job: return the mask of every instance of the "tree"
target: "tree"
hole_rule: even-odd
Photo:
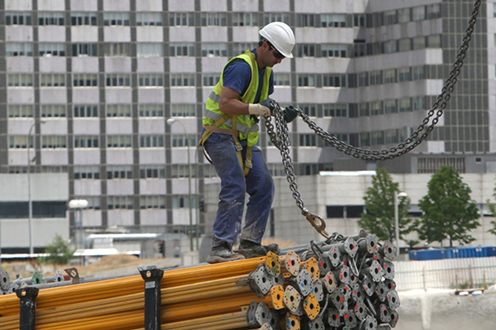
[[[375,235],[381,240],[388,240],[393,242],[395,238],[395,221],[394,198],[394,194],[399,192],[398,183],[393,182],[392,178],[388,173],[386,169],[381,168],[376,170],[376,174],[372,179],[372,186],[367,189],[364,198],[367,213],[362,213],[361,218],[357,223],[368,232]],[[398,218],[400,239],[407,234],[414,230],[412,218],[408,217],[408,213],[410,201],[408,197],[398,198]],[[409,246],[416,244],[412,241],[406,241]]]
[[[45,252],[49,255],[42,260],[46,263],[57,264],[61,265],[62,264],[66,264],[72,259],[74,254],[76,250],[75,248],[71,248],[69,244],[65,240],[64,242],[63,238],[57,233],[51,244],[48,244],[45,249]]]
[[[418,224],[417,230],[419,234],[419,238],[428,242],[440,242],[442,245],[442,240],[449,239],[449,246],[453,247],[453,241],[457,241],[461,244],[467,244],[475,240],[469,233],[470,230],[477,228],[480,224],[477,220],[479,216],[478,210],[475,202],[470,197],[471,189],[462,180],[459,174],[451,167],[443,166],[440,171],[434,174],[428,184],[428,193],[419,201],[419,206],[423,213],[421,220],[417,222]]]
[[[496,205],[491,203],[489,199],[487,199],[486,202],[493,217],[496,217]],[[490,229],[487,231],[494,235],[496,235],[496,220],[494,220],[490,222],[493,226],[494,227]],[[496,198],[496,187],[495,185],[493,196],[494,197]]]

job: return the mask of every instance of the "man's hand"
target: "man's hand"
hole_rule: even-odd
[[[283,111],[283,115],[286,122],[289,123],[293,121],[298,115],[298,110],[295,109],[293,105],[291,105],[287,107]]]
[[[275,107],[276,101],[270,98],[267,98],[267,99],[261,102],[260,104],[264,106],[269,108],[272,115],[274,114]]]
[[[273,115],[274,110],[274,106],[273,102],[276,102],[272,99],[268,98],[260,103],[261,104],[249,104],[249,114],[257,115],[261,115],[268,116]]]

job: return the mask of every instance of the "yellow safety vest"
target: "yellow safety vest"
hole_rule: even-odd
[[[259,85],[258,63],[256,62],[255,55],[249,50],[244,53],[235,57],[228,62],[224,68],[218,83],[210,94],[206,104],[205,114],[203,118],[203,126],[206,129],[199,142],[199,146],[203,146],[204,142],[208,139],[213,132],[228,134],[232,135],[236,144],[239,159],[245,175],[248,174],[249,170],[252,166],[251,161],[252,152],[251,147],[258,142],[259,132],[259,127],[257,123],[249,114],[243,115],[233,115],[221,112],[219,108],[219,103],[223,85],[223,78],[224,72],[228,65],[237,60],[244,60],[250,65],[251,71],[251,79],[250,84],[245,93],[238,98],[245,103],[254,103]],[[269,83],[271,72],[271,68],[267,66],[264,76],[260,99],[262,101],[268,98]],[[247,140],[247,151],[245,161],[243,164],[241,153],[242,147],[238,140]],[[206,155],[209,162],[210,158]]]

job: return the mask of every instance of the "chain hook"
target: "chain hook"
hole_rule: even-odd
[[[325,231],[326,225],[325,221],[319,216],[315,214],[309,212],[305,209],[302,213],[306,218],[309,223],[323,236],[327,239],[331,236]]]

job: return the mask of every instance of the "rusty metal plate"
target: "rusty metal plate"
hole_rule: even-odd
[[[315,257],[312,257],[310,258],[304,262],[304,267],[309,273],[313,282],[314,282],[320,278],[320,269],[318,265],[317,260]]]
[[[300,264],[301,262],[300,257],[293,251],[291,250],[287,252],[287,253],[283,258],[282,263],[282,267],[293,276],[297,276],[300,270]]]
[[[338,282],[332,272],[328,272],[322,279],[322,282],[323,286],[328,293],[332,293],[337,287],[338,286]]]
[[[271,288],[270,293],[271,296],[274,309],[279,310],[285,308],[285,305],[283,299],[285,293],[284,289],[282,285],[278,285]]]
[[[286,330],[300,330],[301,328],[300,317],[296,315],[294,315],[288,312],[286,316]]]
[[[303,307],[306,314],[310,320],[314,320],[318,315],[320,312],[320,305],[317,299],[313,293],[311,293],[304,299],[303,303]]]
[[[302,298],[300,294],[295,288],[290,285],[288,285],[285,290],[284,293],[283,301],[285,305],[291,313],[295,314],[298,310],[298,306],[300,305]]]
[[[270,251],[267,254],[266,258],[266,262],[265,266],[267,271],[270,275],[277,276],[280,274],[281,267],[281,263],[278,255]]]

